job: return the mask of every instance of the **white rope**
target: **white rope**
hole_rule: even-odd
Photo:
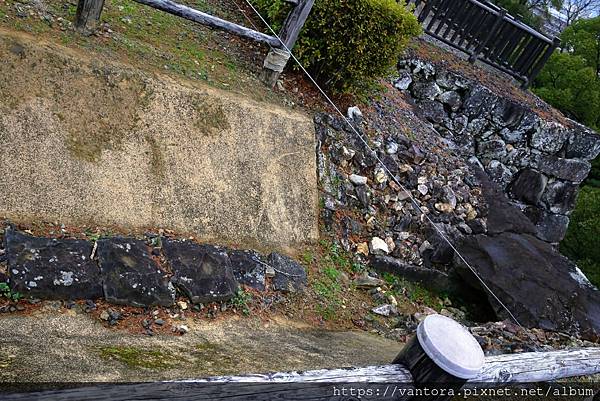
[[[437,225],[421,208],[412,194],[412,192],[407,190],[404,186],[390,171],[379,157],[376,152],[372,150],[368,143],[356,129],[349,119],[343,114],[337,106],[308,72],[301,63],[258,11],[248,0],[244,0],[252,9],[282,46],[290,55],[295,62],[328,102],[344,120],[360,140],[376,159],[384,170],[401,189],[403,191],[408,194],[411,201],[419,213],[427,219],[441,237],[452,249],[475,276],[479,280],[482,285],[506,311],[519,327],[523,327],[506,305],[500,300],[479,275],[475,269],[470,265]],[[244,15],[256,29],[256,27],[244,12]]]

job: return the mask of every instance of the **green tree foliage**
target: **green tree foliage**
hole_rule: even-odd
[[[594,129],[600,128],[600,35],[600,17],[586,20],[579,20],[565,30],[562,37],[563,53],[554,53],[536,82],[535,92],[545,100],[573,118]],[[561,244],[561,251],[575,260],[581,268],[596,286],[600,286],[600,159],[596,159],[592,164],[593,168],[579,196],[577,206],[571,217],[569,229],[565,238]]]
[[[596,130],[600,129],[600,17],[591,19],[579,20],[565,30],[561,36],[563,51],[554,53],[535,82],[534,92],[551,104],[580,122]],[[572,215],[568,231],[560,247],[562,252],[576,261],[580,267],[595,285],[600,287],[600,157],[592,162],[592,170],[579,195],[577,206]]]
[[[395,63],[410,38],[421,33],[421,28],[416,18],[402,1],[388,0],[320,0],[316,1],[294,50],[303,64],[320,83],[337,92],[347,92],[371,84],[373,80],[386,74]],[[279,29],[289,9],[282,0],[255,0],[255,4],[262,13],[267,15],[272,24]]]
[[[598,188],[600,188],[600,157],[597,157],[592,163],[592,168],[588,177],[585,183],[588,185]]]
[[[561,245],[561,251],[568,256],[577,261],[579,266],[596,286],[600,287],[600,188],[595,188],[590,186],[582,187],[579,195],[577,207],[571,216],[570,226],[567,234]]]
[[[600,68],[600,17],[578,21],[566,29],[561,37],[563,45],[563,51],[554,53],[535,82],[534,92],[545,100],[571,117],[592,128],[599,129],[600,125],[600,79],[598,75]]]
[[[598,128],[600,121],[600,81],[597,79],[595,69],[589,66],[583,57],[567,53],[554,53],[537,80],[534,92],[546,101],[569,116],[592,128]]]
[[[561,36],[563,47],[573,55],[582,57],[585,61],[587,66],[592,67],[598,75],[600,72],[600,17],[579,20],[565,30]]]

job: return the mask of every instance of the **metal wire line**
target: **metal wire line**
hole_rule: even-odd
[[[303,72],[315,86],[328,102],[343,119],[378,162],[387,174],[409,197],[413,205],[420,214],[425,217],[438,234],[450,247],[474,275],[482,285],[504,309],[519,327],[524,328],[510,310],[491,289],[472,266],[467,261],[433,220],[422,209],[412,194],[387,167],[368,143],[358,131],[346,115],[342,112],[310,74],[264,18],[255,7],[251,4],[249,0],[245,0],[248,5],[261,20],[286,51],[290,54],[290,56]],[[234,0],[238,8],[255,29],[258,29],[252,21]]]

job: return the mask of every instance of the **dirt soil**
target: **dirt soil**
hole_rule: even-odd
[[[390,363],[401,347],[399,343],[360,331],[330,331],[315,329],[296,321],[284,319],[266,320],[255,318],[232,318],[196,324],[189,318],[185,323],[191,331],[180,337],[157,335],[152,337],[108,329],[90,316],[74,309],[62,314],[49,305],[37,313],[29,315],[5,315],[0,326],[0,381],[4,382],[151,381],[171,379],[197,378],[206,376],[370,365]]]

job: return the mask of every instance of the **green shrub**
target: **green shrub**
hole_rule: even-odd
[[[547,102],[569,116],[590,127],[597,128],[600,123],[600,81],[596,77],[594,69],[588,66],[583,57],[570,54],[556,52],[551,57],[536,81],[536,87],[532,90]]]
[[[576,208],[572,214],[568,232],[561,244],[561,251],[576,261],[581,269],[596,286],[600,287],[600,188],[596,188],[588,186],[584,186],[580,192]]]
[[[318,82],[337,92],[345,92],[370,85],[374,79],[384,76],[395,63],[410,38],[421,33],[421,29],[417,19],[403,1],[387,0],[317,0],[309,16],[294,50],[299,59]],[[280,28],[283,20],[290,9],[282,0],[253,0],[260,12],[268,17],[269,21],[276,29]]]

